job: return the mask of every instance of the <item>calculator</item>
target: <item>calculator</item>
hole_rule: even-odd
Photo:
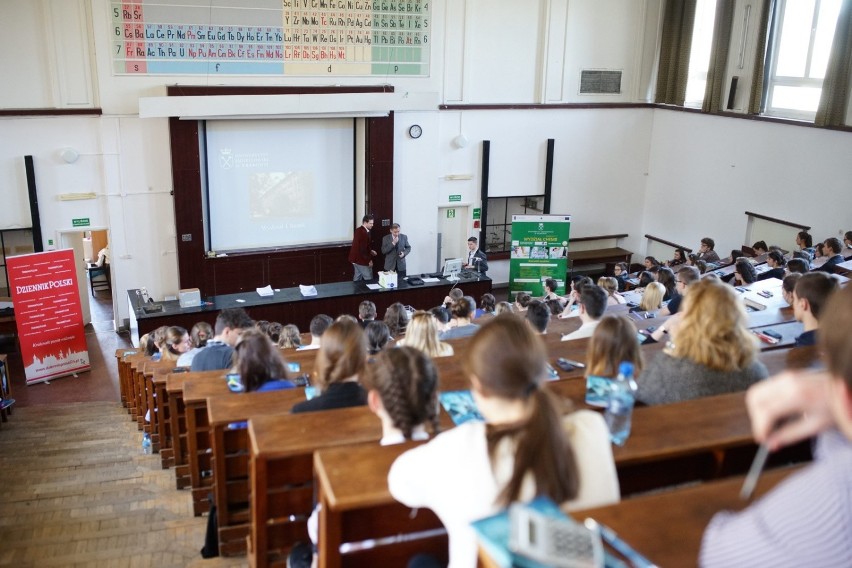
[[[603,546],[599,532],[576,522],[569,518],[556,518],[545,515],[527,506],[520,504],[514,504],[509,507],[510,527],[509,548],[513,553],[556,568],[602,568],[604,564]]]

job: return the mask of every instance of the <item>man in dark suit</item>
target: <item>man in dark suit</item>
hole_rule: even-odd
[[[390,228],[390,233],[382,238],[381,251],[385,256],[384,265],[384,271],[396,271],[399,277],[402,278],[406,276],[406,258],[411,250],[407,235],[401,233],[399,223],[393,223]]]
[[[485,253],[478,249],[478,241],[476,237],[470,237],[468,240],[468,246],[469,252],[467,261],[464,268],[476,271],[483,275],[485,275],[488,268],[487,257]]]

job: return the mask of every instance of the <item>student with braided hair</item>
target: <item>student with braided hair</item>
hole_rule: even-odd
[[[565,414],[564,403],[545,387],[547,353],[543,342],[522,319],[511,315],[501,315],[489,320],[470,341],[462,359],[462,368],[470,381],[474,398],[487,423],[470,421],[438,435],[432,441],[403,453],[392,465],[388,479],[389,490],[397,500],[410,507],[429,507],[439,516],[449,535],[450,567],[475,566],[477,557],[477,541],[470,522],[494,514],[514,501],[527,501],[538,495],[547,496],[570,509],[599,506],[619,501],[619,489],[607,427],[601,414],[586,410]]]
[[[438,405],[439,374],[429,356],[412,347],[403,346],[380,352],[366,369],[362,381],[368,392],[368,407],[378,416],[382,423],[381,445],[391,445],[411,441],[429,440],[430,432],[435,435],[439,430]],[[295,545],[288,560],[288,565],[294,568],[309,567],[315,559],[315,547],[305,542]],[[313,544],[318,540],[318,505],[308,521],[308,531]]]

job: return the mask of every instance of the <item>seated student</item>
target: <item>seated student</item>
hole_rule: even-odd
[[[562,319],[579,316],[579,312],[578,308],[580,295],[583,287],[594,285],[594,283],[589,277],[581,276],[575,276],[571,278],[571,291],[568,296],[568,300],[558,317]]]
[[[755,257],[760,256],[769,252],[769,248],[764,240],[759,240],[753,244],[751,248],[753,249]]]
[[[648,286],[651,282],[655,282],[656,278],[655,274],[649,271],[645,270],[640,272],[638,276],[638,284],[635,290],[642,290]]]
[[[567,298],[558,295],[556,291],[558,288],[558,284],[556,280],[552,278],[548,278],[545,280],[544,287],[545,294],[542,299],[547,302],[553,300],[557,300],[563,305],[568,302]]]
[[[453,303],[451,310],[453,318],[449,324],[449,328],[439,336],[443,340],[453,339],[472,336],[479,330],[480,326],[471,322],[471,317],[476,307],[475,300],[469,296],[465,296]]]
[[[282,349],[298,349],[301,345],[301,336],[299,328],[293,324],[288,324],[283,327],[279,337],[278,347]]]
[[[797,233],[796,239],[796,243],[800,251],[805,252],[808,256],[808,260],[812,260],[815,256],[816,252],[813,246],[813,240],[811,235],[805,231],[801,231]]]
[[[451,321],[452,317],[449,309],[443,306],[439,306],[429,310],[430,313],[435,320],[436,325],[440,334],[449,329],[449,322]]]
[[[513,308],[516,313],[520,313],[526,310],[528,305],[532,298],[530,294],[526,292],[518,292],[515,296],[515,300]]]
[[[191,343],[192,349],[180,355],[175,366],[179,367],[190,367],[194,357],[202,348],[206,346],[208,340],[213,337],[213,328],[208,322],[201,322],[195,323],[190,332]]]
[[[189,351],[192,345],[192,341],[186,329],[179,326],[171,326],[166,329],[163,345],[164,347],[161,352],[161,361],[172,361],[176,363],[181,355]]]
[[[498,302],[495,308],[495,316],[500,315],[504,313],[508,313],[510,314],[514,313],[513,306],[509,302],[505,301],[500,301],[502,302]]]
[[[607,301],[606,292],[601,288],[593,284],[582,286],[580,294],[579,307],[579,317],[582,323],[578,329],[571,333],[562,336],[561,341],[567,341],[583,338],[590,337],[597,326],[607,307]]]
[[[627,301],[622,295],[618,293],[618,282],[616,278],[603,276],[598,279],[597,285],[603,289],[607,294],[607,305],[622,305],[627,303]]]
[[[757,273],[755,267],[748,258],[738,258],[735,264],[733,285],[738,286],[747,286],[757,281]]]
[[[638,380],[637,400],[649,404],[662,404],[744,390],[752,384],[768,375],[766,368],[757,358],[758,349],[756,337],[748,330],[745,308],[734,290],[715,279],[704,279],[692,285],[683,305],[684,311],[675,342],[657,355],[644,370]]]
[[[387,326],[392,338],[398,338],[402,336],[406,333],[406,329],[409,319],[408,313],[402,303],[396,302],[387,307],[383,320]]]
[[[323,335],[323,341],[317,355],[317,386],[322,393],[312,399],[297,403],[292,409],[293,413],[307,412],[366,405],[366,393],[359,383],[359,375],[365,367],[367,355],[367,344],[365,334],[358,323],[347,320],[341,320],[332,324]]]
[[[635,376],[640,375],[643,367],[643,359],[637,335],[636,327],[627,317],[615,315],[605,315],[600,321],[593,333],[589,342],[586,357],[586,376],[596,376],[610,378],[615,378],[618,374],[619,364],[626,361],[633,363]]]
[[[665,292],[665,288],[660,282],[651,282],[644,290],[642,297],[638,306],[629,310],[632,312],[638,311],[651,312],[655,312],[661,308]]]
[[[551,312],[547,303],[541,300],[532,300],[528,306],[525,316],[527,322],[536,333],[543,334],[547,334],[547,327],[550,321],[551,316]]]
[[[645,270],[650,270],[655,267],[659,267],[660,263],[655,257],[651,256],[646,256],[644,259],[644,264]]]
[[[707,263],[719,263],[720,258],[714,249],[715,247],[715,242],[712,238],[706,237],[701,239],[699,250],[697,257],[697,259],[705,261]]]
[[[664,286],[665,290],[663,301],[670,301],[676,293],[676,280],[673,270],[667,267],[660,267],[660,268],[656,276],[657,281]]]
[[[367,300],[360,302],[358,313],[358,319],[362,328],[366,328],[366,327],[370,321],[374,321],[377,315],[377,310],[375,305],[372,301]]]
[[[563,310],[563,306],[560,300],[554,300],[556,299],[545,302],[550,310],[551,315],[557,315],[561,314]]]
[[[614,276],[618,282],[618,291],[623,292],[626,286],[626,282],[629,277],[627,263],[619,262],[614,265]]]
[[[665,263],[667,267],[674,268],[685,264],[687,260],[687,254],[684,249],[680,248],[676,248],[673,254],[673,258]]]
[[[254,327],[258,330],[265,334],[268,334],[269,321],[267,320],[257,320]]]
[[[824,243],[820,242],[815,245],[815,250],[814,259],[819,258],[825,256]]]
[[[773,251],[768,254],[766,261],[768,268],[770,269],[758,275],[757,280],[764,280],[774,278],[783,279],[786,273],[785,268],[787,263],[783,255],[777,251]]]
[[[487,322],[471,341],[462,359],[462,368],[470,380],[473,396],[486,423],[471,421],[440,434],[428,443],[403,453],[392,465],[388,478],[388,488],[393,497],[408,507],[429,507],[440,518],[449,535],[450,566],[475,566],[477,559],[477,540],[470,522],[494,514],[515,501],[527,501],[538,495],[546,496],[570,510],[604,505],[619,501],[619,492],[608,429],[600,413],[583,410],[564,415],[564,403],[541,384],[548,356],[543,343],[520,318],[502,315]]]
[[[232,364],[233,347],[243,331],[254,326],[253,322],[243,308],[226,308],[218,314],[214,327],[215,335],[199,353],[192,359],[191,371],[204,371],[230,368]]]
[[[474,320],[484,316],[491,316],[495,315],[496,305],[496,299],[491,293],[484,293],[481,298],[479,306],[474,314]]]
[[[332,318],[325,314],[318,314],[312,318],[310,324],[311,344],[301,346],[296,349],[299,350],[313,350],[321,348],[321,337],[327,329],[333,322]]]
[[[700,271],[698,272],[702,275],[706,273],[709,267],[708,264],[703,260],[699,259],[695,261],[695,267]]]
[[[852,256],[852,231],[848,231],[844,233],[843,245],[844,243],[844,250],[841,252],[848,261]]]
[[[427,355],[411,347],[405,346],[381,352],[367,368],[363,380],[364,386],[367,390],[367,405],[382,423],[382,437],[379,443],[383,446],[399,444],[408,441],[423,441],[440,431],[438,415],[438,396],[439,380],[437,370]],[[287,566],[293,568],[309,568],[316,559],[315,546],[319,539],[319,506],[317,506],[308,521],[308,533],[313,545],[297,544],[290,553]],[[431,319],[430,314],[419,312],[426,319]]]
[[[448,309],[451,307],[452,303],[464,296],[464,294],[460,288],[455,287],[451,289],[447,296],[444,298],[443,305]]]
[[[391,339],[391,335],[388,326],[382,321],[371,321],[364,330],[367,338],[367,350],[369,355],[375,355],[384,349]]]
[[[270,322],[267,328],[266,332],[268,336],[274,345],[277,345],[281,337],[282,332],[285,326],[279,322]]]
[[[675,284],[676,288],[675,293],[669,303],[661,309],[659,315],[664,316],[678,314],[681,308],[683,299],[688,290],[689,286],[700,279],[700,274],[696,267],[688,266],[683,266],[677,273],[675,280]],[[664,327],[660,325],[658,329]],[[659,341],[656,337],[654,338]]]
[[[784,277],[782,281],[782,296],[789,306],[792,306],[794,302],[794,297],[793,293],[798,280],[802,275],[801,273],[793,272]]]
[[[793,258],[787,262],[786,268],[788,273],[797,273],[802,274],[806,273],[810,271],[810,263],[804,259],[798,258]]]
[[[240,337],[234,348],[234,364],[231,371],[238,374],[246,392],[265,392],[295,388],[295,384],[287,379],[286,363],[280,352],[271,341],[268,335],[256,329],[247,329]]]
[[[398,342],[397,345],[413,347],[423,352],[430,357],[437,357],[450,356],[454,354],[453,348],[450,344],[440,341],[438,327],[435,319],[430,313],[422,311],[416,311],[412,317],[405,337]]]
[[[817,435],[813,463],[787,478],[773,490],[740,512],[721,512],[714,516],[704,533],[698,562],[705,568],[740,566],[848,566],[852,553],[852,515],[852,423],[852,317],[852,287],[847,287],[834,295],[827,305],[821,322],[826,332],[818,339],[829,369],[822,373],[787,372],[749,388],[746,401],[756,441],[767,445],[771,451]]]
[[[796,283],[793,293],[793,301],[792,305],[795,319],[804,324],[804,332],[796,338],[796,347],[816,345],[817,340],[817,332],[820,316],[829,298],[838,288],[837,282],[833,277],[821,272],[811,272],[800,277]]]
[[[824,252],[828,259],[827,261],[815,270],[831,273],[830,274],[834,272],[834,266],[845,261],[844,257],[840,254],[842,247],[839,239],[833,237],[825,240],[824,243]]]

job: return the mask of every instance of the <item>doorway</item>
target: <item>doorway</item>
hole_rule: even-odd
[[[96,286],[91,286],[88,265],[97,264],[99,255],[104,249],[109,250],[109,238],[107,229],[94,229],[85,231],[60,231],[59,248],[69,248],[73,250],[77,269],[78,289],[80,297],[84,325],[91,324],[95,331],[112,331],[116,330],[115,319],[114,294],[113,280],[111,270],[96,276]],[[110,256],[107,251],[106,258]]]
[[[469,208],[467,205],[458,206],[438,207],[438,263],[437,270],[441,270],[445,260],[453,258],[467,259],[468,222]]]

